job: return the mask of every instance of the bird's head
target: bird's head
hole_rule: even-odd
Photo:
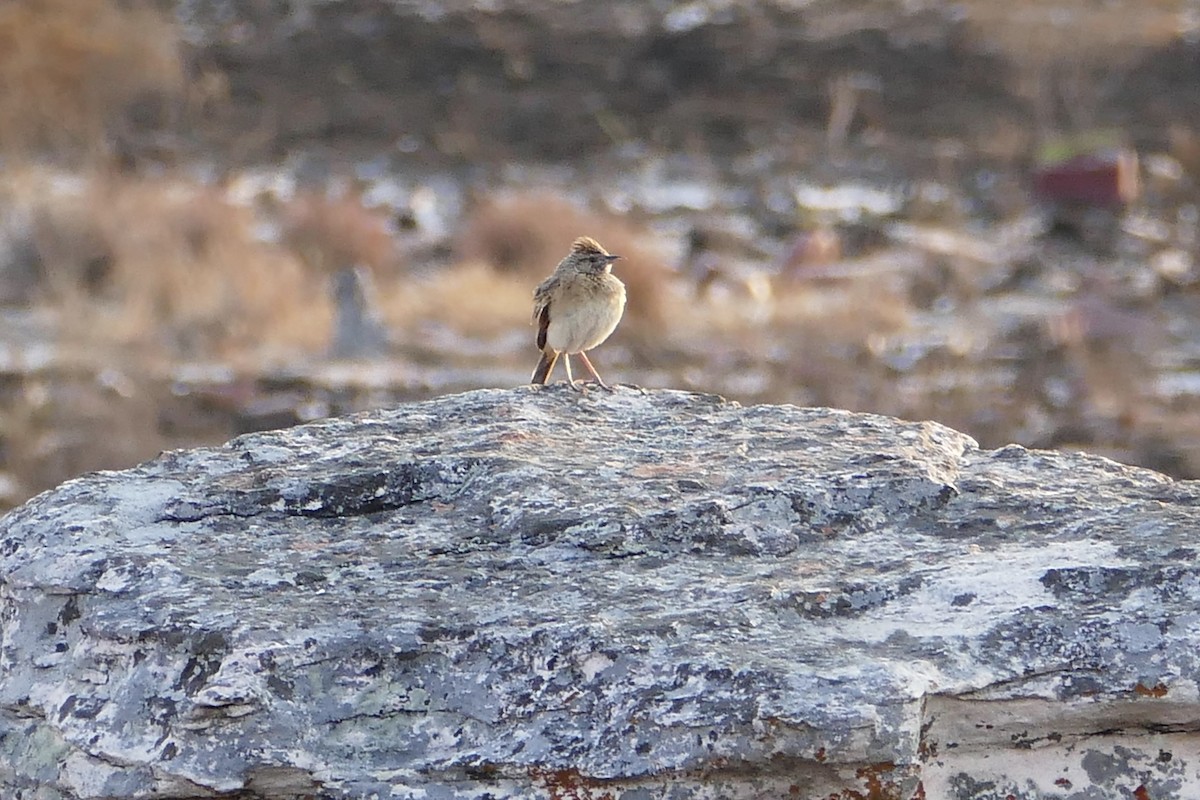
[[[594,238],[584,236],[576,239],[572,244],[570,256],[581,270],[597,273],[610,271],[612,263],[621,256],[609,254]]]

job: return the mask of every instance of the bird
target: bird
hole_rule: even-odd
[[[541,282],[535,290],[532,320],[538,327],[536,341],[541,357],[531,379],[532,384],[546,384],[558,358],[562,354],[569,385],[578,389],[571,372],[570,355],[578,355],[600,387],[611,390],[588,359],[586,352],[598,346],[612,334],[622,317],[626,301],[625,285],[611,273],[613,262],[621,257],[608,253],[594,238],[582,236],[574,240],[567,256],[560,261],[553,274]]]

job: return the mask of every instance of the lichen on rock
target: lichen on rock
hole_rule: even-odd
[[[1140,784],[1151,798],[1200,793],[1197,745],[1197,486],[1085,454],[979,449],[973,440],[946,427],[827,409],[737,405],[709,395],[630,389],[580,394],[554,386],[476,392],[236,439],[223,447],[169,453],[129,471],[84,475],[36,498],[0,520],[0,783],[4,796],[48,798],[219,797],[878,797],[883,798],[1128,797]]]

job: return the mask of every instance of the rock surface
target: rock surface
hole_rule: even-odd
[[[87,475],[40,496],[0,521],[3,680],[0,684],[0,790],[4,798],[755,798],[1154,798],[1200,796],[1200,572],[1196,561],[1200,487],[1083,454],[979,449],[970,438],[945,427],[823,409],[744,407],[710,396],[629,388],[579,395],[561,386],[477,392],[237,439],[222,448],[168,453],[133,470]]]

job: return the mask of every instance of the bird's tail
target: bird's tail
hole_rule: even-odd
[[[540,360],[531,377],[531,383],[536,384],[545,384],[547,381],[556,363],[558,357],[558,353],[552,350],[548,349],[542,352]]]

